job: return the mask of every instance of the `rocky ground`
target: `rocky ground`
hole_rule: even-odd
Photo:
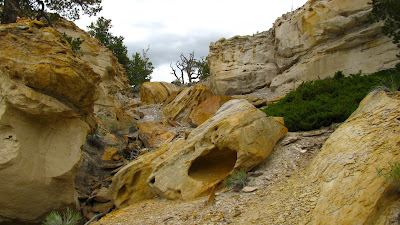
[[[308,132],[292,132],[287,134],[276,146],[271,154],[265,161],[248,173],[248,183],[246,188],[239,192],[220,187],[216,194],[213,202],[207,205],[209,196],[204,196],[193,201],[185,202],[160,199],[154,199],[141,202],[119,210],[114,211],[95,224],[197,224],[300,224],[304,222],[318,197],[318,191],[315,183],[304,180],[304,184],[298,181],[306,176],[306,167],[332,132],[337,128],[339,124],[335,124],[330,127]]]

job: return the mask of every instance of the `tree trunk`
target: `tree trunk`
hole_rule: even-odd
[[[5,0],[4,2],[4,6],[3,11],[1,17],[1,24],[5,24],[14,23],[16,22],[18,13],[19,5],[19,0]]]

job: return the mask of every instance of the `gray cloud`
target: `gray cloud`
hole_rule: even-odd
[[[123,43],[128,47],[130,57],[134,52],[142,52],[142,49],[146,49],[148,45],[150,45],[150,49],[148,53],[150,60],[155,67],[162,65],[173,63],[179,60],[180,53],[184,53],[186,55],[193,51],[195,52],[195,56],[198,60],[201,57],[206,57],[209,52],[209,47],[210,43],[218,40],[223,37],[228,37],[233,35],[226,34],[222,34],[218,32],[206,31],[197,31],[182,35],[167,33],[151,36],[148,40],[142,41],[132,42],[132,41]]]

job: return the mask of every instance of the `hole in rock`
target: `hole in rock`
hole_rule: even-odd
[[[141,175],[141,171],[137,171],[134,175],[132,179],[131,186],[132,189],[136,186],[139,181]]]
[[[122,186],[118,191],[118,197],[119,197],[123,196],[126,192],[127,190],[126,185]]]
[[[153,177],[150,181],[150,183],[154,184],[155,182],[155,177]]]
[[[213,182],[213,181],[225,178],[233,169],[235,165],[237,158],[237,152],[227,148],[221,149],[215,148],[205,155],[200,156],[193,161],[190,168],[189,167],[188,175],[194,179],[198,180],[207,181]]]

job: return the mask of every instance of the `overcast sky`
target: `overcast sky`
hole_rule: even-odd
[[[96,21],[99,15],[112,20],[113,27],[111,31],[113,35],[125,37],[124,43],[128,48],[129,56],[150,46],[148,55],[155,68],[152,77],[152,81],[172,81],[176,78],[171,74],[170,63],[174,63],[178,60],[181,53],[188,54],[194,50],[196,58],[207,57],[209,50],[209,44],[223,38],[228,38],[238,35],[250,35],[270,29],[274,21],[283,14],[304,5],[307,0],[280,0],[276,1],[266,0],[204,0],[200,1],[184,0],[103,0],[103,10],[95,17],[83,17],[75,23],[82,29],[87,30],[87,26]]]

